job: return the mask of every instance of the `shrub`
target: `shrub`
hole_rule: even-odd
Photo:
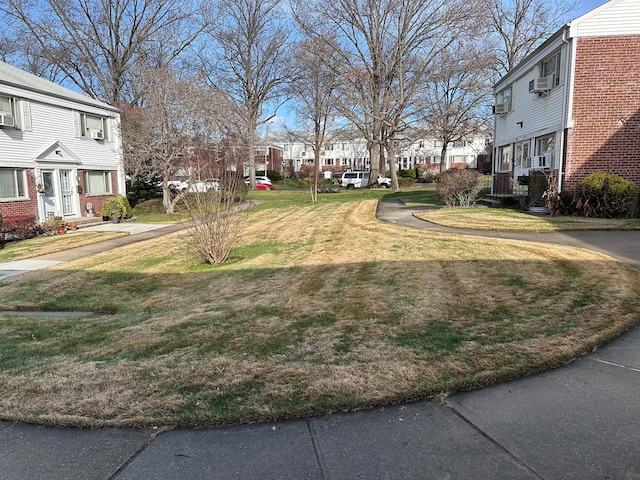
[[[404,170],[399,170],[396,175],[400,178],[417,178],[416,175],[416,170],[414,169],[408,169]]]
[[[187,204],[189,220],[188,238],[193,249],[204,262],[215,265],[222,264],[228,259],[232,249],[236,246],[237,241],[245,222],[246,212],[238,210],[238,202],[242,201],[248,189],[242,180],[229,172],[224,174],[220,179],[221,191],[211,190],[194,195]]]
[[[481,174],[475,170],[457,169],[451,169],[441,173],[437,187],[437,192],[448,207],[452,207],[458,204],[463,207],[469,207],[477,197],[483,187],[481,180]]]
[[[159,185],[159,178],[154,178],[148,181],[135,181],[133,182],[127,181],[127,198],[132,206],[134,206],[141,202],[155,197],[161,195],[161,189]]]
[[[417,182],[415,178],[400,177],[399,179],[398,177],[398,183],[400,187],[409,187],[414,186]]]
[[[422,173],[422,181],[425,183],[435,183],[439,180],[439,176],[440,176],[439,172],[426,171]]]
[[[634,209],[638,198],[638,189],[635,184],[615,174],[603,173],[595,173],[584,179],[581,186],[581,197],[578,203],[578,208],[581,215],[598,217],[619,218],[627,217],[632,215]]]
[[[282,176],[280,172],[275,170],[268,170],[267,175],[270,180],[274,181],[278,181],[282,180]]]
[[[20,240],[31,238],[41,235],[45,232],[41,226],[37,224],[34,216],[26,215],[6,217],[0,221],[0,242]]]
[[[132,209],[128,200],[124,195],[118,195],[117,200],[118,202],[121,206],[122,216],[126,218],[130,218],[133,214]]]
[[[120,216],[124,216],[123,206],[121,202],[119,202],[117,198],[110,198],[105,200],[102,207],[102,217]]]
[[[560,200],[561,214],[568,215],[573,215],[576,210],[576,201],[574,193],[568,190],[564,190],[559,193]]]

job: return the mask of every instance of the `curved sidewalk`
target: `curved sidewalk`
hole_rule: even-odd
[[[0,422],[0,480],[45,479],[174,479],[339,480],[490,479],[640,479],[640,330],[635,328],[596,352],[578,359],[566,367],[503,384],[449,396],[445,404],[422,401],[380,409],[281,422],[214,429],[161,431],[152,429],[108,429],[100,430],[54,429]],[[618,234],[639,232],[591,232],[599,235],[526,235],[521,239],[562,243],[599,250],[638,263],[640,234],[616,241]],[[384,220],[421,229],[444,230],[417,219],[397,201],[382,201],[377,215]],[[454,232],[505,237],[497,232]]]

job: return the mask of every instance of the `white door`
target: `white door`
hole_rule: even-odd
[[[50,214],[57,215],[56,203],[56,192],[54,171],[42,171],[43,188],[44,218],[47,218]]]
[[[51,213],[56,217],[68,217],[77,215],[77,204],[75,191],[73,183],[73,170],[63,169],[42,170],[43,195],[42,193],[44,209],[44,218],[49,217]]]
[[[71,173],[71,170],[59,170],[60,186],[60,194],[62,202],[63,217],[72,216],[76,214],[74,206],[74,196]]]

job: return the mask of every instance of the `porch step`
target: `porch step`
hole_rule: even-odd
[[[492,196],[487,196],[475,202],[477,203],[477,204],[493,208],[497,208],[501,206],[502,204],[502,200],[500,199],[490,197]]]
[[[76,219],[70,220],[66,223],[75,223],[79,229],[80,228],[98,225],[106,223],[101,216],[94,217],[84,217]]]

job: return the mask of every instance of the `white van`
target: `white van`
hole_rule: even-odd
[[[366,171],[347,171],[342,174],[341,181],[341,186],[348,189],[361,188],[368,186],[370,172]],[[378,179],[377,181],[378,185],[387,188],[391,188],[391,179],[382,175],[383,174],[378,173]]]

